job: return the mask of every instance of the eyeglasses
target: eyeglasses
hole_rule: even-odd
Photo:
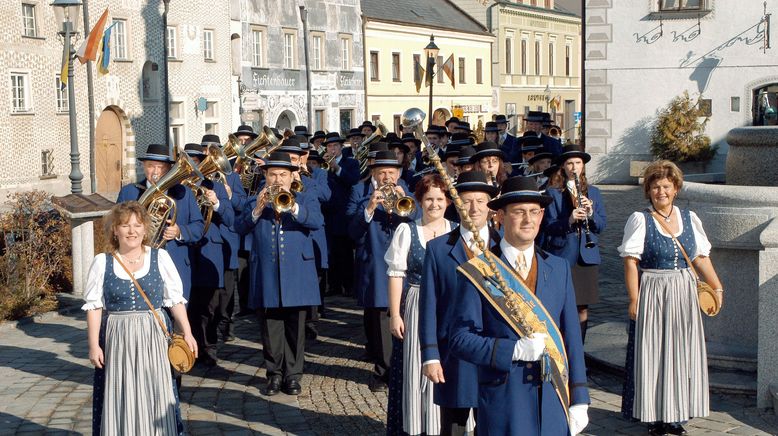
[[[542,212],[542,209],[532,209],[530,210],[518,209],[511,212],[512,215],[515,215],[521,218],[529,217],[531,218],[535,218],[539,217]]]

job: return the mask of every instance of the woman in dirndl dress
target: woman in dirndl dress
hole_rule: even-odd
[[[388,268],[390,329],[393,336],[387,415],[387,435],[440,435],[440,409],[433,402],[433,383],[422,374],[421,352],[418,331],[419,313],[418,309],[419,291],[427,241],[450,232],[454,225],[443,217],[449,202],[446,193],[446,185],[438,174],[424,176],[417,184],[414,195],[418,205],[422,210],[422,218],[413,223],[399,224],[385,257]]]
[[[628,311],[631,319],[622,410],[624,416],[648,423],[648,430],[651,435],[682,435],[687,433],[681,424],[693,417],[703,417],[709,414],[708,374],[704,331],[697,293],[696,279],[675,242],[662,226],[667,226],[683,247],[701,278],[715,289],[719,304],[723,299],[722,287],[709,257],[711,247],[698,217],[694,212],[676,207],[673,203],[684,181],[680,168],[670,161],[659,161],[647,166],[644,175],[644,194],[651,204],[646,210],[633,213],[626,222],[622,245],[617,249],[624,259],[625,281],[630,301]]]
[[[176,388],[167,354],[168,343],[161,327],[125,270],[111,255],[115,255],[133,274],[157,312],[166,322],[170,331],[170,322],[162,307],[169,308],[184,339],[196,356],[197,344],[192,335],[186,313],[182,282],[174,264],[166,251],[148,247],[149,215],[138,202],[132,201],[115,205],[105,218],[105,236],[108,243],[108,252],[96,255],[89,272],[82,310],[86,310],[90,361],[95,367],[93,402],[93,434],[116,435],[170,435],[183,434]]]

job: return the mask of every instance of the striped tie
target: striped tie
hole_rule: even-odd
[[[525,258],[523,254],[519,254],[516,261],[517,268],[516,268],[519,274],[524,281],[527,277],[529,272],[529,267],[527,266]]]

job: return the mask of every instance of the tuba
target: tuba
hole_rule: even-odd
[[[163,248],[166,242],[163,236],[168,221],[176,222],[176,205],[174,200],[166,194],[166,191],[176,185],[188,182],[194,183],[205,178],[194,162],[187,154],[182,152],[178,156],[176,164],[161,178],[142,194],[138,201],[149,212],[151,224],[149,230],[151,246],[155,248]]]
[[[355,157],[360,162],[360,175],[366,172],[368,164],[368,154],[370,145],[381,140],[388,133],[386,126],[378,119],[376,123],[377,130],[368,137],[360,144],[355,153]]]
[[[268,150],[263,155],[263,157],[278,148],[280,141],[269,127],[265,126],[261,135],[251,142],[241,147],[242,155],[239,155],[236,163],[236,167],[240,164],[241,169],[240,178],[243,186],[249,196],[255,196],[259,190],[259,183],[261,179],[261,170],[258,164],[252,157],[255,153],[264,148]]]
[[[231,174],[232,169],[228,159],[219,147],[215,145],[209,145],[207,148],[207,157],[199,164],[198,169],[203,177],[215,182],[221,180],[226,185],[226,175]],[[205,224],[203,234],[207,233],[213,217],[213,205],[206,195],[207,188],[202,185],[202,180],[198,181],[189,179],[184,182],[192,191],[195,196],[196,202],[204,219]]]
[[[396,190],[396,184],[392,183],[386,183],[378,188],[380,192],[384,195],[384,207],[387,213],[393,213],[401,217],[407,217],[414,213],[416,206],[415,201],[410,196],[400,196]]]
[[[276,213],[290,212],[293,208],[295,204],[295,197],[293,193],[286,190],[280,185],[276,184],[277,185],[271,185],[268,190],[268,196],[272,207]]]

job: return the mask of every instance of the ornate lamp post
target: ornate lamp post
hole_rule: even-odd
[[[439,52],[439,49],[434,42],[434,35],[431,35],[429,44],[424,49],[425,56],[427,57],[427,74],[429,78],[429,97],[428,128],[432,125],[434,116],[433,111],[433,89],[434,77],[436,76],[435,71],[436,59]]]
[[[71,161],[71,171],[69,177],[71,181],[71,193],[76,194],[82,193],[81,183],[83,176],[80,170],[80,155],[78,145],[76,112],[75,107],[73,59],[76,54],[71,42],[77,35],[80,22],[80,8],[82,4],[79,0],[54,0],[51,4],[54,10],[55,18],[60,30],[58,34],[63,37],[63,60],[67,61],[68,75],[67,81],[70,131]]]

